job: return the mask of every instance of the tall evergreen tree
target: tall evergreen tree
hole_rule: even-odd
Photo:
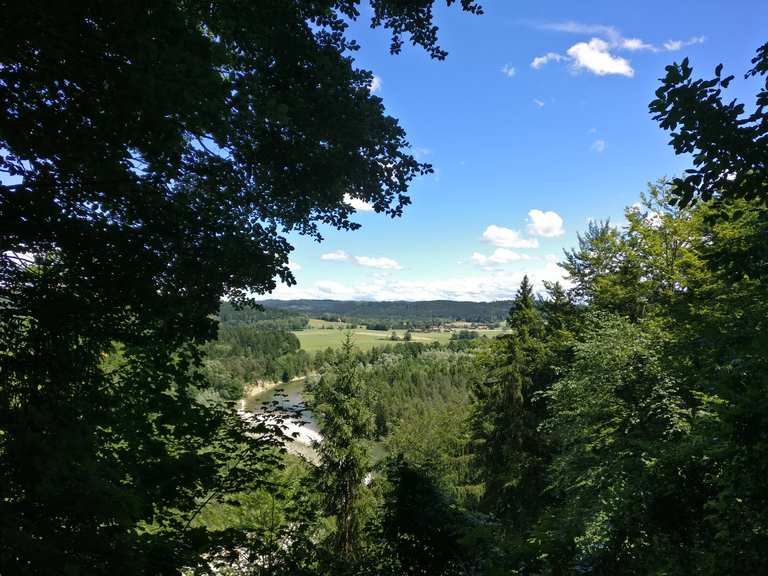
[[[526,275],[517,292],[508,317],[510,332],[493,343],[488,354],[480,360],[486,376],[476,387],[474,411],[472,417],[474,435],[482,478],[486,486],[485,502],[488,507],[502,517],[513,518],[516,524],[521,525],[526,507],[524,503],[538,488],[529,483],[536,467],[535,421],[532,417],[532,404],[538,384],[534,368],[540,360],[543,351],[539,339],[543,329],[543,323],[534,302],[533,289]]]
[[[370,470],[368,444],[374,433],[374,417],[364,392],[358,372],[358,362],[350,333],[348,333],[332,368],[311,390],[311,402],[313,410],[320,418],[322,441],[318,444],[319,462],[317,470],[319,489],[325,500],[326,512],[334,516],[336,522],[334,548],[344,561],[353,561],[359,552],[361,521],[360,506],[365,487],[364,483],[366,475]]]

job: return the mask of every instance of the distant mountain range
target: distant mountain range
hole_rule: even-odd
[[[485,323],[505,320],[512,304],[510,300],[486,302],[452,301],[445,300],[423,301],[387,301],[383,302],[322,300],[266,300],[259,302],[267,308],[284,310],[313,317],[326,317],[380,319],[422,321],[433,320],[479,322]]]

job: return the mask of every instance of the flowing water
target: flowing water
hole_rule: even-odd
[[[302,378],[281,385],[253,396],[247,399],[244,407],[246,411],[256,413],[263,411],[265,402],[269,405],[276,402],[275,406],[291,411],[295,411],[302,410],[301,419],[304,423],[302,426],[319,434],[319,430],[316,420],[310,411],[305,409],[303,393],[307,382],[307,378]]]

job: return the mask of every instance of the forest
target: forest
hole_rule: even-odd
[[[319,242],[328,228],[356,232],[352,199],[387,217],[406,216],[409,185],[435,171],[407,142],[405,131],[374,93],[372,72],[357,67],[350,23],[361,19],[385,34],[391,54],[410,49],[438,62],[449,56],[439,43],[432,1],[192,2],[54,4],[34,1],[5,3],[0,31],[0,575],[436,576],[768,574],[768,43],[758,47],[744,74],[759,85],[753,106],[727,96],[732,80],[721,63],[708,78],[684,59],[667,65],[647,112],[691,167],[676,176],[647,175],[651,182],[618,222],[593,218],[559,259],[565,280],[534,283],[526,274],[508,301],[358,302],[256,299],[297,281],[289,257],[296,234]],[[429,329],[454,323],[505,324],[498,336],[457,326],[443,343],[397,337],[363,351],[350,328],[340,346],[307,353],[296,334],[322,319],[394,329]],[[448,0],[442,8],[481,21],[484,9],[473,0]]]
[[[266,300],[261,303],[268,308],[290,311],[318,318],[373,326],[380,325],[381,329],[404,328],[429,328],[456,321],[493,325],[504,321],[511,302],[507,301],[477,302],[441,301],[391,302],[296,300]]]

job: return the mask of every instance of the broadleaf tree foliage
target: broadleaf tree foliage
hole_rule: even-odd
[[[170,573],[200,557],[208,536],[190,528],[199,500],[252,483],[277,460],[266,430],[251,430],[261,441],[249,440],[231,410],[196,403],[194,391],[204,388],[199,344],[215,335],[214,315],[223,295],[236,304],[274,288],[277,280],[292,284],[285,233],[296,231],[320,239],[319,224],[356,229],[345,195],[370,203],[380,213],[398,217],[409,202],[406,192],[411,179],[430,170],[410,155],[404,131],[370,91],[371,73],[353,66],[356,43],[348,34],[347,20],[360,16],[355,0],[93,2],[55,3],[34,0],[4,2],[0,24],[0,419],[0,573],[42,573]],[[437,45],[431,0],[409,3],[375,0],[372,25],[391,29],[393,53],[408,39],[439,59],[446,55]],[[472,0],[461,0],[460,9],[475,13],[482,11]]]
[[[678,154],[693,153],[694,168],[686,170],[687,176],[673,180],[677,202],[684,206],[699,197],[703,200],[714,198],[726,198],[765,199],[768,193],[768,77],[768,43],[760,47],[752,61],[753,66],[744,77],[765,77],[763,85],[756,95],[755,110],[746,114],[744,104],[736,101],[723,102],[723,90],[727,89],[734,76],[722,76],[723,64],[717,65],[714,79],[692,79],[693,70],[687,58],[666,68],[667,73],[656,93],[657,98],[650,104],[650,110],[663,129],[671,131],[671,144]]]

